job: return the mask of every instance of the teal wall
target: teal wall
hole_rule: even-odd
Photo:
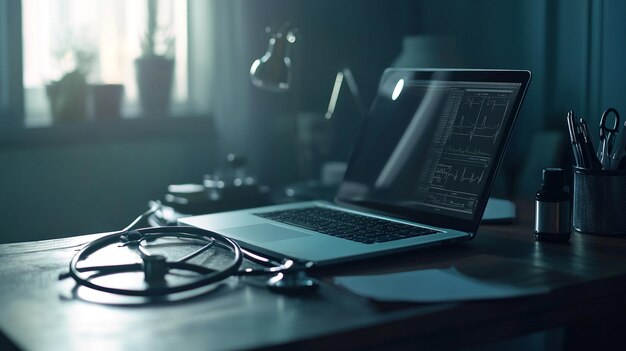
[[[146,210],[148,200],[163,199],[168,183],[201,182],[203,175],[213,171],[215,166],[214,137],[211,130],[206,128],[207,123],[199,123],[199,132],[191,133],[174,129],[173,136],[159,136],[155,138],[145,135],[87,139],[68,136],[49,137],[47,141],[30,141],[30,145],[17,142],[13,145],[4,143],[0,149],[0,163],[2,170],[0,176],[0,218],[2,222],[0,233],[0,242],[28,241],[115,230],[124,227],[138,215]],[[51,129],[49,133],[59,133]]]

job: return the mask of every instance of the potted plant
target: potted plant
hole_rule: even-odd
[[[147,0],[148,10],[147,32],[142,41],[142,55],[136,59],[135,63],[139,96],[142,111],[144,116],[168,116],[169,110],[173,78],[174,61],[173,56],[173,47],[174,39],[170,36],[160,34],[157,25],[158,8],[157,0]]]
[[[68,46],[57,51],[56,55],[58,59],[61,70],[64,72],[59,80],[53,81],[46,86],[46,92],[49,99],[52,117],[55,122],[64,122],[85,120],[87,116],[87,83],[86,78],[95,57],[94,51],[87,46],[73,44],[70,39]]]

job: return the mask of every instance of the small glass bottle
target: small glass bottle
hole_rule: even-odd
[[[569,241],[571,232],[570,201],[571,203],[570,194],[564,188],[564,173],[563,169],[557,168],[545,168],[542,173],[542,185],[536,195],[535,220],[535,238],[537,241],[552,242],[565,242]]]

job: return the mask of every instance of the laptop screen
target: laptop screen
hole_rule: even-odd
[[[503,70],[500,79],[497,71],[483,72],[433,71],[387,70],[381,80],[377,95],[352,156],[347,172],[338,192],[338,200],[390,212],[415,218],[415,213],[439,215],[473,222],[479,210],[481,216],[487,197],[500,158],[527,83],[516,79],[507,80]]]

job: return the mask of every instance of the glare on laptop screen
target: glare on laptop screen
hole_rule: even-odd
[[[354,202],[377,203],[450,215],[461,218],[472,218],[480,195],[485,188],[488,175],[494,164],[496,152],[505,134],[509,119],[514,117],[514,102],[520,93],[521,83],[509,82],[457,81],[446,80],[445,72],[428,80],[417,80],[409,73],[391,71],[384,75],[379,86],[378,93],[358,144],[355,148],[348,171],[338,193],[338,198]]]

